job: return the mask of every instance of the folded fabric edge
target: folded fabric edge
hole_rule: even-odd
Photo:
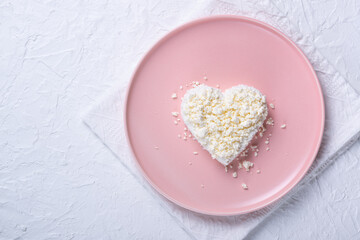
[[[145,181],[142,181],[141,176],[139,176],[132,171],[119,157],[101,138],[93,129],[91,125],[87,122],[87,118],[90,117],[92,109],[96,108],[97,105],[91,109],[90,112],[85,113],[83,116],[82,121],[84,125],[88,128],[90,132],[92,132],[97,139],[108,149],[115,158],[119,160],[120,164],[130,173],[147,193],[149,193],[154,200],[158,202],[165,211],[178,225],[189,237],[191,239],[196,240],[195,236],[191,233],[185,225],[175,216],[168,211],[168,207],[161,201],[157,201],[158,197],[159,196],[155,196],[155,191],[149,191],[149,187],[142,184]]]
[[[292,197],[296,194],[302,190],[302,188],[308,184],[318,176],[326,169],[335,162],[335,160],[348,151],[354,144],[354,143],[360,139],[360,115],[356,117],[350,122],[355,123],[355,125],[359,125],[357,129],[354,134],[340,145],[337,151],[336,151],[329,157],[327,161],[321,164],[310,173],[309,171],[306,176],[284,196],[278,200],[275,204],[271,205],[260,210],[263,214],[264,218],[259,222],[262,222],[269,217],[278,209]],[[261,226],[257,225],[250,230],[246,236],[250,235],[254,231],[255,231],[257,227]]]

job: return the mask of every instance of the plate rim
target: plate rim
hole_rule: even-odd
[[[302,180],[309,170],[317,156],[322,142],[324,132],[325,120],[325,105],[323,92],[318,78],[314,69],[309,60],[303,52],[292,40],[279,30],[272,26],[266,23],[256,19],[248,17],[235,15],[213,15],[215,16],[202,17],[182,24],[169,32],[159,39],[141,58],[132,74],[131,78],[128,84],[125,97],[123,118],[127,143],[130,148],[131,156],[135,161],[136,166],[142,175],[150,185],[152,187],[165,198],[181,207],[194,212],[214,216],[234,216],[248,213],[263,209],[282,198],[288,193]],[[195,25],[212,21],[225,20],[230,20],[228,19],[248,22],[252,24],[259,25],[264,28],[272,31],[277,34],[291,44],[294,48],[301,56],[305,61],[315,79],[316,87],[320,97],[321,113],[321,127],[318,141],[307,165],[301,173],[299,170],[300,175],[283,188],[276,194],[272,195],[269,200],[262,204],[245,210],[238,210],[230,212],[206,211],[192,207],[170,196],[156,185],[144,171],[137,158],[129,136],[129,131],[127,119],[128,105],[129,96],[136,76],[147,58],[163,43],[178,33],[185,29]]]

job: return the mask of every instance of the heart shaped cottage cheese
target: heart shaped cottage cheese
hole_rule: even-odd
[[[227,90],[223,93],[218,89],[203,85],[201,85],[187,91],[183,98],[181,106],[181,113],[184,121],[190,131],[197,140],[211,155],[215,159],[224,165],[228,165],[246,148],[263,123],[266,118],[268,113],[265,96],[255,88],[244,85],[238,85]]]

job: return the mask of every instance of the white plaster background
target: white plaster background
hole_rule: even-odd
[[[71,0],[65,1],[0,1],[0,239],[193,239],[192,235],[187,234],[136,181],[118,161],[81,122],[81,114],[104,93],[120,83],[123,74],[132,70],[141,57],[157,39],[153,39],[147,34],[155,29],[163,35],[169,27],[174,27],[192,6],[195,1],[104,1],[90,1]],[[288,204],[277,211],[251,233],[248,239],[360,239],[360,186],[359,169],[360,143],[356,143],[349,152],[339,159]],[[339,0],[321,1],[274,1],[281,11],[286,12],[289,19],[300,28],[303,34],[311,37],[319,50],[352,85],[360,90],[360,2]],[[167,11],[170,5],[177,5],[178,11]],[[128,59],[128,64],[124,66],[117,63],[124,58]]]

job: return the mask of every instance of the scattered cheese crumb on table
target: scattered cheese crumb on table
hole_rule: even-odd
[[[177,112],[172,112],[172,116],[177,117],[178,117],[179,113]]]
[[[273,109],[275,109],[275,105],[272,103],[270,103],[269,106]]]
[[[259,174],[262,172],[259,170],[256,171],[258,175]]]
[[[281,127],[282,129],[286,128],[286,124],[282,124]]]
[[[248,186],[244,183],[242,183],[242,188],[246,190],[248,189]]]
[[[172,99],[176,99],[177,98],[177,94],[175,93],[174,92],[171,96]]]
[[[237,172],[235,172],[232,174],[233,178],[237,178]]]
[[[198,152],[193,152],[194,155],[198,155]]]

